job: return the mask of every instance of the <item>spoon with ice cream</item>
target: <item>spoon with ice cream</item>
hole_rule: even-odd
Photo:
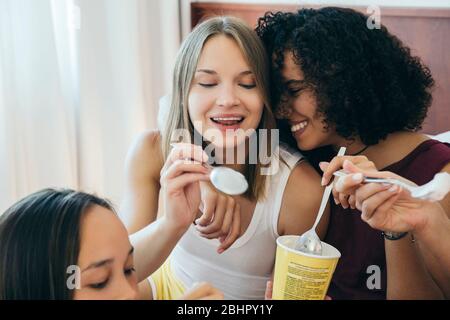
[[[203,164],[210,170],[209,174],[210,180],[213,186],[218,190],[226,194],[231,195],[239,195],[245,193],[247,190],[249,185],[244,175],[241,173],[229,167],[221,166],[214,167],[207,163]],[[176,144],[172,143],[171,145],[173,148]],[[190,160],[189,158],[184,160]]]

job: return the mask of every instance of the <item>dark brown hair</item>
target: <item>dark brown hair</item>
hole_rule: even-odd
[[[92,195],[71,190],[62,190],[46,189],[30,195],[16,203],[0,216],[0,300],[73,300],[73,291],[67,287],[67,267],[77,264],[80,247],[80,237],[81,219],[83,215],[91,206],[96,205],[112,210],[112,206],[107,201]]]

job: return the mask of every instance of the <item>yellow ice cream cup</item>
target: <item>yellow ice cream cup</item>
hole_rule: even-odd
[[[275,300],[323,300],[328,290],[329,285],[339,259],[341,255],[337,249],[322,241],[322,255],[318,255],[310,254],[295,250],[294,248],[299,236],[282,236],[277,239],[277,247],[272,298]]]

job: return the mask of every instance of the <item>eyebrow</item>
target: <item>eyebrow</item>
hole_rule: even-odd
[[[200,69],[196,70],[197,74],[199,72],[208,73],[206,74],[216,75],[217,73],[216,71],[208,69]],[[254,74],[253,73],[253,72],[249,70],[245,70],[247,71],[243,71],[239,73],[239,76],[246,75]]]
[[[89,265],[89,266],[82,270],[82,273],[86,271],[91,269],[103,267],[107,265],[112,263],[115,260],[113,259],[106,259],[101,261],[95,262]],[[134,251],[134,247],[130,247],[132,248],[129,250],[128,256],[132,255]]]

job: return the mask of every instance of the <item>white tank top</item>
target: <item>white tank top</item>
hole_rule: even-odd
[[[245,232],[231,247],[221,254],[215,252],[220,243],[216,238],[211,240],[200,237],[194,226],[191,226],[179,242],[173,251],[170,258],[171,268],[175,276],[188,288],[196,282],[205,281],[210,283],[224,293],[225,299],[249,300],[254,299],[264,299],[266,283],[270,278],[274,266],[276,249],[276,240],[278,236],[278,219],[285,187],[291,171],[302,157],[298,152],[294,153],[284,146],[279,148],[279,154],[288,166],[279,161],[279,169],[276,174],[268,176],[266,187],[266,197],[257,203],[250,224]]]

